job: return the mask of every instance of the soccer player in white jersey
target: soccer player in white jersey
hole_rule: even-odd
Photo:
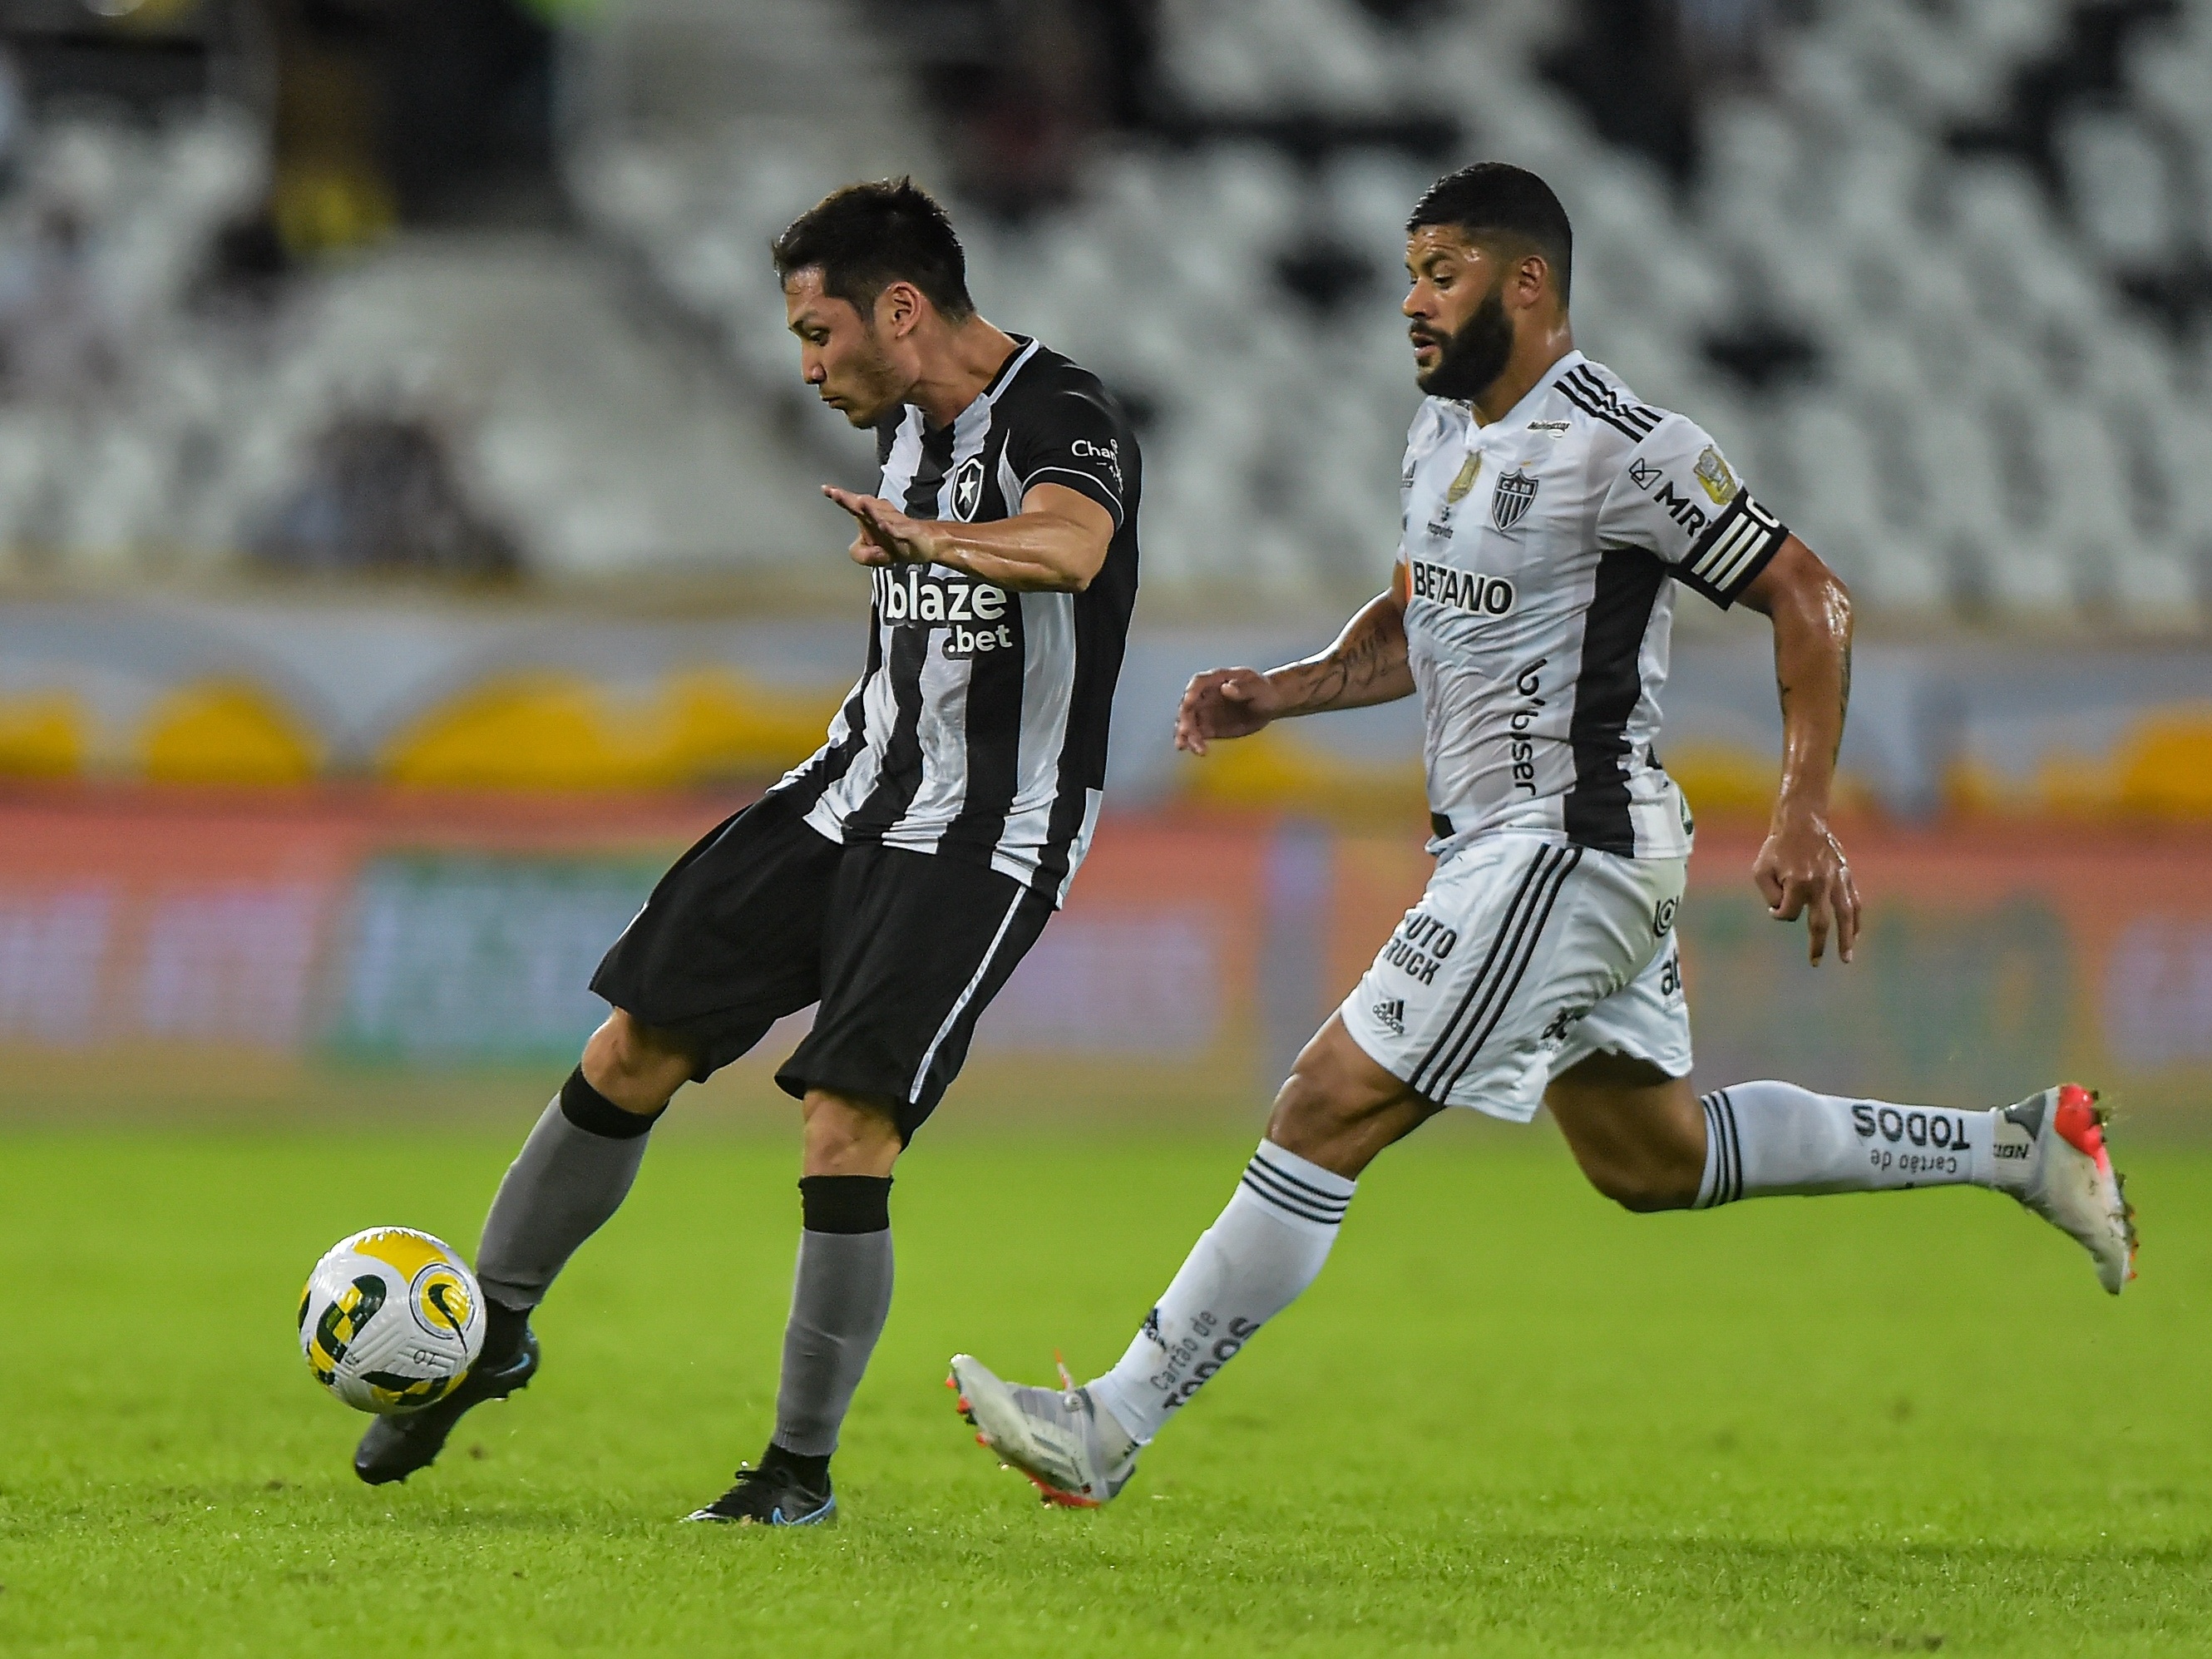
[[[1832,1097],[1783,1081],[1749,1081],[1698,1097],[1674,927],[1692,836],[1692,815],[1655,752],[1677,587],[1723,607],[1741,601],[1771,620],[1784,732],[1779,793],[1751,876],[1778,921],[1807,921],[1810,959],[1853,957],[1861,904],[1827,809],[1849,691],[1851,612],[1844,586],[1749,492],[1708,434],[1682,415],[1654,408],[1574,348],[1568,312],[1571,229],[1553,191],[1526,170],[1484,162],[1439,179],[1410,216],[1406,313],[1422,391],[1404,462],[1402,539],[1392,583],[1319,655],[1263,673],[1237,667],[1199,674],[1184,694],[1175,741],[1194,754],[1287,717],[1420,696],[1436,872],[1361,981],[1300,1054],[1239,1185],[1111,1370],[1080,1389],[1012,1386],[963,1354],[951,1379],[981,1443],[1032,1479],[1049,1501],[1090,1507],[1114,1497],[1163,1423],[1318,1275],[1370,1161],[1447,1106],[1524,1122],[1547,1103],[1589,1182],[1632,1212],[1712,1206],[1745,1198],[1973,1183],[2007,1193],[2083,1243],[2106,1291],[2118,1294],[2131,1275],[2135,1235],[2090,1092],[2067,1084],[1994,1110]]]

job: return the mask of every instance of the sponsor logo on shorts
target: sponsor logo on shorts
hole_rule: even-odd
[[[1405,1006],[1403,998],[1384,1000],[1375,1004],[1370,1012],[1373,1017],[1393,1035],[1403,1037],[1405,1031],[1404,1021]]]
[[[963,659],[1015,647],[1011,623],[1006,621],[1012,601],[1006,589],[957,573],[925,572],[918,564],[874,574],[876,605],[884,620],[896,626],[927,628],[944,633],[942,654],[948,659]]]
[[[1674,926],[1679,902],[1679,898],[1670,896],[1660,900],[1655,907],[1651,927],[1655,937],[1663,939]]]
[[[1588,1014],[1588,1009],[1563,1009],[1546,1027],[1540,1035],[1540,1041],[1549,1046],[1562,1046],[1572,1028]]]
[[[1516,591],[1513,583],[1506,579],[1416,559],[1410,567],[1411,596],[1477,616],[1500,617],[1511,613],[1516,605]]]
[[[1440,965],[1449,957],[1459,940],[1458,932],[1418,908],[1403,920],[1383,950],[1381,958],[1385,964],[1406,973],[1418,984],[1431,985]]]

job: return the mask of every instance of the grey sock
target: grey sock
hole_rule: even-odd
[[[827,1176],[801,1180],[808,1224],[800,1238],[791,1313],[785,1340],[773,1444],[803,1456],[827,1457],[836,1449],[840,1428],[888,1315],[893,1285],[893,1249],[887,1211],[889,1177]]]
[[[579,1070],[543,1115],[501,1183],[485,1224],[477,1261],[477,1276],[488,1298],[516,1310],[534,1308],[577,1249],[613,1215],[631,1187],[645,1152],[653,1118],[622,1112],[584,1083]]]

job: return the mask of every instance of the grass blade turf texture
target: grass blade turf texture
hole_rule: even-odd
[[[939,1383],[956,1347],[1035,1382],[1061,1346],[1080,1376],[1103,1367],[1234,1183],[1249,1141],[933,1135],[899,1170],[897,1301],[836,1463],[845,1524],[823,1534],[733,1533],[675,1525],[764,1439],[799,1218],[790,1146],[703,1133],[665,1134],[628,1206],[571,1269],[541,1320],[548,1364],[527,1395],[469,1418],[438,1468],[399,1489],[360,1486],[346,1462],[362,1423],[313,1386],[290,1328],[301,1279],[332,1239],[373,1222],[429,1228],[468,1249],[515,1132],[19,1133],[0,1139],[6,1318],[0,1340],[0,1652],[295,1653],[337,1643],[400,1653],[1180,1654],[2203,1653],[2212,1620],[2212,1154],[2130,1151],[2129,1166],[2152,1240],[2142,1280],[2118,1304],[2100,1293],[2076,1247],[1986,1192],[1752,1203],[1720,1213],[1632,1218],[1585,1189],[1554,1137],[1431,1131],[1375,1167],[1324,1277],[1150,1450],[1128,1494],[1099,1515],[1048,1512],[974,1448]]]

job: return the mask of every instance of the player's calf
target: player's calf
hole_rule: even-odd
[[[1647,1061],[1608,1053],[1593,1054],[1553,1081],[1544,1097],[1581,1169],[1597,1191],[1632,1212],[1645,1213],[1690,1207],[1698,1199],[1706,1153],[1704,1114],[1687,1078],[1669,1078]]]
[[[1972,1110],[1825,1096],[1789,1083],[1764,1079],[1718,1090],[1698,1100],[1699,1163],[1692,1203],[1700,1209],[1760,1196],[1892,1190],[1968,1183],[2006,1192],[2081,1243],[2093,1255],[2103,1287],[2118,1295],[2132,1274],[2136,1238],[2131,1215],[2104,1140],[2106,1115],[2089,1091],[2072,1084],[2056,1085],[2010,1107]],[[1623,1201],[1678,1200],[1687,1176],[1677,1129],[1668,1127],[1674,1105],[1589,1089],[1559,1100],[1562,1127],[1595,1183]]]

